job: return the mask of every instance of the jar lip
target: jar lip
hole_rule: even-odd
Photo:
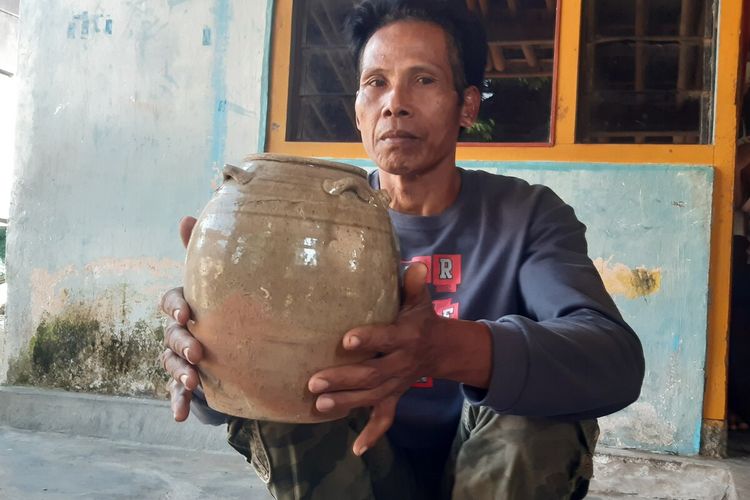
[[[271,153],[258,153],[246,156],[242,162],[251,162],[257,160],[290,163],[296,163],[316,167],[329,168],[357,175],[367,179],[367,173],[364,169],[348,164],[315,158]]]

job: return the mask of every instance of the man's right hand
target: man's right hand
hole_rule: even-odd
[[[192,391],[200,385],[199,375],[195,367],[203,358],[203,347],[190,333],[186,326],[191,319],[191,312],[183,294],[183,288],[179,287],[170,290],[162,296],[161,309],[168,316],[169,320],[165,330],[164,343],[166,348],[160,356],[161,364],[173,378],[167,385],[170,394],[171,406],[175,420],[179,422],[186,420],[189,414]],[[184,217],[179,224],[179,231],[183,244],[186,248],[196,219],[192,217]]]

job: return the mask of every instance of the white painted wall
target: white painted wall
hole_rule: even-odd
[[[10,195],[12,180],[12,172],[14,145],[17,92],[17,80],[14,76],[17,70],[18,32],[17,2],[13,3],[8,0],[1,0],[0,5],[0,219],[7,219],[9,214]]]
[[[5,380],[9,360],[27,345],[40,321],[81,302],[94,307],[100,322],[116,323],[127,333],[127,325],[139,320],[158,322],[157,301],[163,290],[181,282],[183,252],[176,230],[180,216],[197,213],[207,201],[222,164],[258,150],[267,2],[258,0],[38,0],[21,4],[18,128],[16,153],[17,179],[13,188],[8,245],[8,333],[0,339],[0,382]]]

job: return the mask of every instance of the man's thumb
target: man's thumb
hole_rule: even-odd
[[[405,272],[403,279],[403,299],[404,305],[413,305],[422,301],[427,293],[425,285],[428,269],[423,263],[417,262],[409,265]]]
[[[187,248],[192,231],[197,221],[195,217],[187,216],[181,219],[179,223],[179,231],[182,242],[185,248]]]

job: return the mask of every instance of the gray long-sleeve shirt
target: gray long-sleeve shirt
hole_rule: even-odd
[[[581,419],[602,416],[621,409],[638,398],[644,373],[643,351],[638,338],[622,318],[588,256],[584,225],[577,220],[573,210],[547,187],[531,185],[516,178],[460,169],[462,186],[456,202],[440,215],[427,217],[408,215],[391,211],[391,218],[400,242],[403,262],[420,260],[429,266],[429,286],[437,314],[468,320],[482,321],[490,328],[492,339],[492,377],[486,391],[443,380],[423,380],[407,392],[399,403],[397,419],[390,434],[397,443],[407,447],[429,447],[440,444],[441,436],[454,431],[464,397],[473,404],[492,407],[496,412],[519,415]],[[371,174],[371,184],[378,188],[378,176]]]
[[[464,398],[474,404],[488,406],[501,413],[574,419],[599,417],[623,408],[638,398],[644,371],[643,352],[638,338],[620,315],[587,254],[584,225],[576,219],[574,211],[545,186],[534,186],[515,178],[459,169],[463,183],[456,202],[440,215],[425,217],[389,212],[400,242],[403,264],[418,260],[429,266],[428,282],[436,312],[444,316],[485,322],[492,334],[492,377],[487,390],[465,386],[453,381],[425,378],[416,383],[400,400],[395,423],[388,435],[396,445],[411,448],[442,448],[453,438]],[[208,409],[198,393],[192,409],[204,423],[222,423],[225,417]],[[370,176],[371,185],[378,187],[377,172]]]

